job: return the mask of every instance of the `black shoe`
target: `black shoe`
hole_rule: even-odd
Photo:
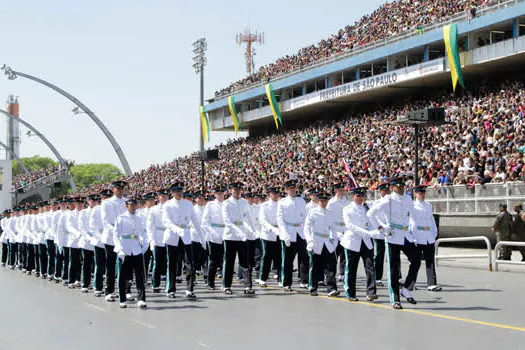
[[[224,294],[228,295],[232,295],[233,294],[230,288],[226,288],[225,290],[224,288]]]
[[[196,299],[197,298],[194,292],[192,291],[186,291],[185,294],[186,294],[186,298],[192,299]]]
[[[366,300],[370,302],[372,302],[378,299],[378,296],[374,294],[372,295],[367,295]]]
[[[215,290],[216,289],[215,286],[208,285],[208,287],[207,285],[208,290]]]
[[[403,309],[403,308],[400,302],[394,302],[396,303],[392,304],[392,307],[395,309],[399,310]]]
[[[416,304],[417,304],[416,300],[413,298],[406,298],[407,302],[408,302],[415,305]]]
[[[246,288],[244,291],[244,294],[252,295],[256,293],[255,292],[254,290],[250,288]]]
[[[350,296],[352,297],[348,297],[348,300],[352,302],[357,302],[360,300],[354,296],[355,297]]]
[[[310,295],[313,296],[318,296],[318,292],[316,290],[312,290],[311,292],[310,290]]]

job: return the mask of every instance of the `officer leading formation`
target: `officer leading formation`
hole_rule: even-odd
[[[373,302],[378,299],[377,288],[383,286],[383,267],[385,252],[390,300],[394,309],[402,309],[401,296],[413,305],[417,303],[413,294],[422,256],[425,260],[428,291],[439,291],[434,263],[434,244],[437,234],[431,203],[425,202],[425,186],[412,188],[416,200],[405,194],[405,178],[397,177],[377,187],[382,197],[373,203],[366,203],[367,187],[350,188],[350,197],[342,183],[334,184],[326,191],[314,187],[307,191],[310,200],[308,205],[298,191],[298,181],[292,179],[283,184],[284,194],[279,187],[268,187],[264,193],[257,193],[244,189],[243,183],[217,184],[211,194],[184,192],[186,184],[176,181],[168,188],[136,198],[125,198],[126,181],[114,181],[109,188],[85,197],[65,198],[5,210],[1,222],[2,266],[88,293],[92,291],[95,297],[104,297],[107,302],[119,301],[119,307],[124,308],[135,299],[130,290],[134,281],[137,293],[137,307],[146,308],[146,290],[150,280],[152,293],[162,293],[162,280],[165,279],[164,291],[169,298],[177,298],[177,284],[185,278],[184,298],[196,299],[195,286],[199,274],[209,290],[216,290],[216,278],[222,278],[221,292],[231,296],[236,260],[239,267],[238,278],[246,295],[254,295],[252,274],[259,288],[267,288],[269,279],[273,277],[285,292],[293,292],[295,261],[299,289],[307,289],[311,296],[319,295],[319,287],[326,287],[326,294],[331,297],[339,296],[338,282],[344,282],[344,292],[349,301],[358,301],[356,276],[360,259],[366,275],[366,301]],[[400,284],[401,251],[408,257],[409,267],[404,283]],[[508,216],[502,213],[494,229],[506,235]],[[522,218],[521,208],[515,208],[518,216]]]

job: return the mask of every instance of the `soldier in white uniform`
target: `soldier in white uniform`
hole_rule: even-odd
[[[208,289],[213,290],[215,289],[215,279],[218,268],[221,264],[224,254],[223,238],[225,226],[222,214],[222,210],[224,203],[224,194],[226,190],[224,186],[219,184],[214,188],[215,198],[213,201],[209,201],[204,210],[202,222],[202,227],[203,233],[206,237],[209,255],[208,268],[208,282],[207,280]]]
[[[9,254],[8,263],[9,269],[14,270],[17,264],[18,243],[16,241],[16,234],[17,236],[16,227],[16,223],[19,218],[19,208],[15,207],[12,211],[9,223],[9,244],[8,248],[9,250]]]
[[[80,211],[84,209],[84,198],[80,197],[70,200],[70,211],[69,211],[65,221],[65,227],[68,232],[69,260],[69,270],[68,274],[69,280],[68,288],[80,287],[81,271],[82,262],[81,249],[79,245],[82,233],[79,229],[79,219]]]
[[[305,220],[304,233],[306,239],[309,258],[309,291],[312,296],[317,296],[319,270],[320,271],[326,270],[326,278],[327,292],[329,296],[335,296],[339,295],[336,279],[337,262],[335,253],[338,242],[337,234],[339,229],[336,223],[337,218],[333,210],[327,208],[330,197],[328,193],[318,193],[318,207],[312,209]]]
[[[201,231],[200,223],[196,216],[195,211],[191,202],[182,198],[184,185],[182,182],[175,182],[170,188],[173,198],[164,204],[162,217],[165,229],[163,240],[167,250],[168,267],[166,288],[167,296],[171,298],[175,298],[176,286],[176,279],[177,267],[184,254],[186,281],[186,291],[185,293],[187,298],[196,298],[194,291],[195,268],[193,263],[193,259],[190,228],[190,223],[193,224],[199,235]]]
[[[275,187],[268,188],[269,200],[261,204],[259,212],[259,221],[261,228],[260,235],[262,250],[261,267],[259,277],[259,284],[262,288],[267,286],[266,282],[268,278],[271,269],[272,263],[276,266],[279,277],[281,276],[281,248],[279,238],[279,231],[277,221],[277,211],[279,199],[279,189]]]
[[[101,201],[111,198],[113,194],[111,190],[105,189],[99,192],[101,193],[96,198],[96,204],[91,210],[89,221],[89,228],[92,235],[91,242],[94,248],[94,266],[95,264],[93,285],[94,289],[94,295],[97,297],[104,295],[103,288],[104,275],[106,270],[106,252],[104,243],[101,241],[104,228],[101,215]]]
[[[79,247],[83,250],[81,251],[82,263],[82,271],[81,292],[88,293],[91,282],[92,272],[94,257],[94,247],[91,242],[93,235],[90,225],[91,212],[97,204],[97,195],[93,194],[86,197],[88,207],[81,210],[78,219],[78,228],[81,235],[79,242]]]
[[[49,281],[53,281],[55,273],[56,257],[55,234],[53,223],[53,218],[59,214],[58,207],[58,201],[54,200],[50,202],[50,208],[45,217],[46,224],[45,224],[47,228],[46,233],[46,248],[48,259],[48,263],[47,276]]]
[[[149,214],[151,210],[155,205],[156,192],[150,192],[145,194],[143,198],[143,202],[140,214],[137,209],[137,213],[141,219],[144,227],[146,227]],[[152,251],[148,244],[148,248],[144,254],[144,261],[146,268],[146,274],[145,279],[148,280],[148,277],[151,272],[153,263],[152,258]]]
[[[169,189],[160,189],[157,193],[158,204],[150,209],[146,225],[146,229],[149,245],[153,255],[152,280],[152,288],[154,293],[160,293],[161,275],[166,274],[166,246],[163,242],[163,238],[165,229],[162,217],[163,208],[166,202],[168,201],[170,192]]]
[[[2,245],[1,250],[1,266],[5,267],[7,263],[8,259],[8,241],[9,243],[8,236],[9,233],[8,228],[10,219],[11,211],[10,209],[5,209],[3,212],[3,216],[1,220],[0,219],[1,231],[0,241]]]
[[[296,255],[298,255],[299,265],[300,288],[308,288],[308,271],[309,267],[308,256],[306,252],[306,242],[304,236],[304,222],[306,218],[306,204],[304,199],[296,196],[297,180],[290,180],[284,184],[287,196],[278,202],[277,219],[280,235],[279,235],[282,242],[282,254],[283,258],[282,265],[282,282],[285,291],[290,292],[292,283],[293,265]]]
[[[384,286],[382,281],[384,268],[385,250],[385,245],[384,236],[379,236],[373,240],[374,244],[374,267],[376,283],[376,286]],[[385,198],[386,195],[390,194],[390,188],[388,182],[384,182],[377,186],[377,190],[378,190],[381,197],[379,200],[372,204],[369,211],[370,215],[375,216],[376,208],[378,203]],[[388,220],[386,218],[382,220],[385,222]]]
[[[56,253],[55,264],[55,282],[59,283],[63,280],[67,283],[67,278],[68,268],[64,268],[64,265],[68,266],[69,262],[69,253],[68,249],[64,249],[64,244],[67,244],[67,238],[64,226],[65,221],[65,214],[68,210],[67,205],[67,199],[62,197],[59,201],[58,199],[60,211],[59,209],[52,220],[52,228],[54,232],[55,238]],[[67,262],[64,260],[67,254]]]
[[[125,181],[114,181],[111,185],[113,197],[102,201],[101,206],[101,218],[104,229],[101,238],[101,242],[104,243],[106,258],[106,284],[105,297],[106,301],[111,302],[115,301],[114,291],[115,293],[115,278],[116,256],[113,239],[114,233],[114,226],[118,216],[126,212],[126,207],[124,194],[124,190],[128,183]]]
[[[346,229],[343,237],[341,243],[345,250],[346,265],[345,272],[345,287],[347,298],[351,301],[358,301],[356,294],[356,284],[357,270],[360,257],[363,261],[366,277],[367,302],[377,300],[374,268],[373,263],[373,250],[372,237],[378,237],[383,235],[379,231],[375,230],[373,225],[367,214],[367,207],[364,205],[367,187],[356,187],[351,190],[353,202],[343,210],[343,217]]]
[[[235,257],[238,256],[240,266],[242,270],[242,278],[244,282],[244,294],[254,294],[252,287],[252,277],[249,271],[249,264],[247,246],[247,239],[254,236],[254,228],[253,219],[250,212],[248,202],[241,197],[242,184],[238,181],[229,185],[231,197],[225,201],[222,208],[222,212],[225,228],[223,237],[225,250],[224,255],[223,280],[222,282],[223,292],[228,295],[232,294],[231,287],[233,277]]]
[[[422,185],[412,188],[416,199],[414,202],[414,214],[410,219],[411,230],[415,238],[418,247],[416,247],[423,256],[425,260],[427,280],[427,287],[429,291],[441,291],[442,287],[438,286],[435,267],[435,243],[438,232],[434,217],[432,211],[432,204],[425,202],[426,190],[426,186]],[[410,285],[408,289],[413,291],[414,285]]]
[[[48,261],[47,244],[48,221],[47,219],[50,208],[49,202],[45,201],[40,204],[37,222],[38,223],[39,239],[38,238],[39,245],[40,273],[41,279],[46,279],[48,270]]]
[[[197,231],[193,225],[190,228],[191,237],[192,237],[193,262],[196,273],[202,274],[206,282],[207,274],[206,267],[203,263],[203,256],[206,255],[206,244],[204,234]],[[193,193],[193,198],[195,202],[194,207],[197,219],[202,227],[202,219],[206,203],[204,195],[201,191],[197,191]]]
[[[344,184],[340,183],[333,184],[333,190],[336,196],[332,197],[328,203],[327,208],[333,212],[335,216],[335,227],[337,234],[339,242],[340,242],[343,236],[345,229],[345,225],[343,219],[343,208],[351,202],[347,199]],[[345,269],[346,263],[344,252],[344,248],[339,244],[336,250],[336,256],[339,261],[339,282],[344,280]]]
[[[400,252],[403,251],[408,258],[410,263],[408,274],[405,280],[404,286],[401,291],[401,295],[405,297],[409,303],[415,304],[417,303],[408,287],[414,284],[420,264],[420,254],[414,243],[414,238],[410,231],[410,217],[413,216],[414,209],[412,199],[408,196],[404,194],[405,184],[405,177],[398,177],[390,180],[393,191],[393,193],[385,197],[386,200],[379,202],[375,215],[368,215],[372,222],[377,228],[386,232],[386,246],[387,259],[389,267],[389,291],[391,303],[395,309],[402,309],[399,290]],[[383,221],[386,217],[387,222]]]
[[[255,267],[255,253],[256,241],[258,238],[258,217],[256,216],[258,211],[257,205],[255,203],[256,192],[245,192],[243,195],[244,199],[247,201],[252,223],[253,223],[253,233],[249,233],[247,237],[246,243],[247,247],[247,256],[249,267],[249,272],[251,276]],[[242,283],[243,282],[242,275],[242,270],[240,265],[238,269],[238,274],[239,282]]]
[[[137,200],[131,198],[126,200],[127,213],[119,215],[115,223],[114,240],[115,248],[118,258],[118,284],[120,304],[121,309],[127,307],[126,300],[130,300],[132,296],[126,296],[127,282],[135,274],[136,287],[138,294],[138,302],[137,304],[139,308],[146,308],[146,303],[144,254],[148,247],[148,241],[142,221],[135,213],[137,205]]]
[[[318,207],[318,196],[317,196],[320,191],[319,190],[317,187],[312,187],[307,191],[307,195],[308,195],[310,201],[307,203],[306,208],[307,214],[309,214],[312,209],[316,207]]]

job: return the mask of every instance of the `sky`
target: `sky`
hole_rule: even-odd
[[[329,2],[288,0],[246,1],[111,0],[73,1],[42,0],[2,1],[0,31],[5,37],[0,49],[0,65],[6,64],[15,70],[41,78],[65,90],[88,106],[109,129],[123,150],[133,171],[141,170],[152,164],[164,163],[197,150],[199,146],[199,79],[192,67],[192,42],[203,36],[208,41],[207,64],[205,68],[205,98],[213,97],[214,92],[245,76],[244,48],[237,45],[234,37],[248,27],[265,33],[265,44],[256,48],[255,65],[259,67],[325,38],[380,6],[386,0],[356,1],[333,0]],[[100,129],[85,114],[73,115],[74,104],[49,88],[27,79],[8,80],[2,73],[0,77],[0,100],[3,108],[9,95],[19,96],[21,118],[29,122],[52,142],[64,158],[80,163],[110,163],[122,168],[118,157]],[[54,157],[37,136],[26,136],[27,129],[22,127],[21,158],[36,155]],[[212,132],[210,147],[235,136],[229,132]],[[0,126],[0,140],[6,141],[6,119]]]

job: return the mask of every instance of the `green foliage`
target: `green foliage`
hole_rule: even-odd
[[[50,158],[45,157],[41,157],[37,155],[26,158],[21,158],[22,163],[27,167],[30,172],[36,171],[41,169],[48,168],[55,165],[59,165],[59,163],[55,161]],[[13,176],[15,176],[24,173],[24,170],[16,160],[12,160],[13,172]]]
[[[122,177],[123,175],[119,168],[111,164],[79,164],[71,167],[70,169],[72,174],[79,189],[92,184],[97,184],[110,182],[118,179]]]

